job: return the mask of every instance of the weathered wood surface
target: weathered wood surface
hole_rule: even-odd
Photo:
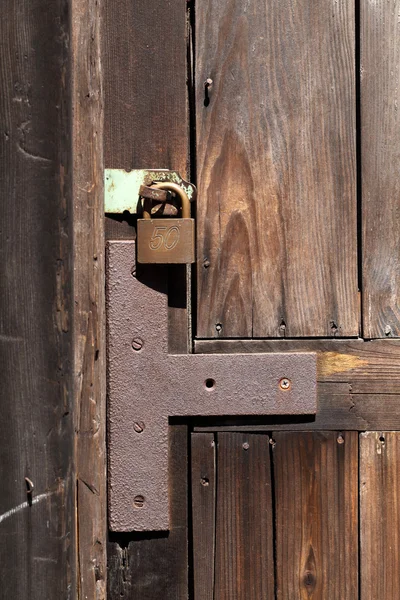
[[[2,199],[0,213],[0,371],[1,375],[0,470],[0,561],[2,574],[0,596],[5,599],[55,600],[76,597],[73,463],[73,396],[71,370],[72,360],[72,257],[71,184],[68,54],[69,20],[65,2],[37,0],[3,0],[0,17],[0,75],[2,90],[0,97],[0,191]],[[25,478],[29,478],[34,484],[30,507]]]
[[[106,168],[173,168],[184,177],[188,177],[189,139],[187,77],[187,28],[185,3],[160,3],[153,0],[142,2],[103,0],[102,61],[104,84],[104,163]],[[173,527],[169,537],[157,537],[150,539],[113,535],[108,544],[110,584],[109,599],[139,597],[143,600],[186,599],[188,594],[187,517],[187,426],[172,426],[171,433],[176,459],[171,493],[174,497]],[[188,348],[188,322],[185,269],[179,266],[174,274],[179,280],[169,298],[170,337],[169,346],[171,352],[186,352]],[[129,239],[134,237],[133,223],[107,219],[107,238],[112,239]]]
[[[400,337],[400,179],[398,174],[400,159],[400,115],[398,109],[400,98],[400,38],[399,19],[400,1],[386,2],[380,0],[376,2],[361,2],[361,151],[362,173],[363,265],[363,293],[364,335],[369,338]]]
[[[105,600],[107,565],[106,551],[107,533],[106,462],[106,383],[105,379],[106,357],[105,333],[104,258],[103,127],[102,77],[100,59],[100,13],[101,3],[95,0],[71,0],[71,91],[73,120],[72,125],[74,256],[73,286],[74,294],[73,326],[74,330],[74,383],[76,448],[77,556],[76,568],[79,599]]]
[[[307,0],[244,3],[240,0],[206,0],[196,5],[196,53],[197,175],[199,194],[197,217],[198,245],[198,337],[253,337],[358,336],[360,319],[357,284],[356,180],[355,163],[355,12],[353,3],[327,0],[312,4]],[[205,98],[204,82],[208,77],[214,81]]]
[[[178,171],[184,178],[188,170],[188,155],[187,66],[187,31],[185,2],[162,3],[152,0],[145,2],[133,2],[129,0],[103,0],[104,21],[103,32],[103,57],[105,112],[105,128],[104,159],[106,168],[170,168]]]
[[[276,548],[277,600],[286,600],[290,598],[311,598],[315,600],[355,600],[358,596],[358,433],[321,432],[309,433],[273,432],[273,449],[276,519]],[[379,598],[368,594],[364,598]]]
[[[361,598],[385,598],[385,600],[397,600],[400,596],[400,580],[399,576],[400,554],[400,502],[399,497],[400,475],[400,432],[383,432],[371,431],[361,434],[360,439],[360,517],[361,533],[360,537],[361,547]]]
[[[169,450],[171,481],[171,529],[169,533],[139,534],[113,534],[108,545],[108,565],[109,571],[108,600],[134,599],[147,600],[183,600],[188,598],[188,587],[187,506],[188,502],[187,427],[183,425],[170,426],[170,446]]]
[[[216,505],[216,444],[214,433],[193,433],[191,437],[191,478],[192,500],[192,529],[193,581],[193,592],[195,600],[214,600],[215,564],[215,527]]]
[[[242,433],[220,433],[217,439],[217,480],[215,546],[215,582],[214,597],[220,600],[273,600],[274,596],[273,527],[271,476],[270,470],[269,439],[267,435],[249,435]]]

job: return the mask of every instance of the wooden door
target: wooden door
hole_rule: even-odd
[[[399,1],[297,0],[214,0],[179,2],[103,1],[103,54],[106,168],[172,168],[197,183],[197,264],[190,274],[183,268],[170,269],[170,347],[176,352],[194,351],[198,353],[312,351],[318,352],[318,411],[315,418],[209,419],[170,423],[172,524],[170,534],[110,534],[108,548],[109,598],[224,600],[261,599],[366,600],[380,598],[398,600],[398,490],[400,359],[399,263],[400,205],[397,179],[400,125],[397,103],[400,74]],[[135,237],[134,221],[106,218],[106,234],[109,239]]]

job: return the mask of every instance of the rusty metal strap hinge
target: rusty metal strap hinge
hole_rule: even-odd
[[[135,276],[135,242],[108,242],[107,255],[108,393],[109,477],[109,517],[111,531],[169,530],[168,457],[168,420],[170,416],[278,415],[315,413],[317,404],[316,391],[316,355],[312,353],[207,355],[168,355],[168,310],[166,282],[162,278],[163,269],[151,266],[146,268],[140,280]]]

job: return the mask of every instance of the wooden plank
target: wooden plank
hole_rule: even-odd
[[[129,0],[103,0],[104,21],[103,50],[105,124],[104,160],[106,168],[169,168],[177,170],[185,178],[188,170],[188,121],[187,98],[187,38],[186,5],[178,2],[162,3],[152,0],[145,2],[133,2]]]
[[[108,600],[119,600],[123,597],[144,600],[187,600],[188,594],[187,568],[188,560],[187,533],[187,507],[188,497],[187,488],[188,484],[187,469],[187,427],[183,425],[172,425],[170,429],[170,446],[169,450],[171,481],[171,529],[169,533],[165,532],[138,534],[110,534],[110,540],[108,544],[108,561],[109,569]]]
[[[271,477],[270,469],[269,440],[267,435],[251,435],[239,433],[222,433],[218,435],[216,541],[215,568],[215,586],[214,597],[220,600],[274,600],[274,578]]]
[[[215,532],[216,484],[216,446],[213,433],[193,433],[191,437],[192,510],[192,536],[193,558],[193,588],[195,600],[214,600]]]
[[[370,431],[360,435],[360,469],[361,575],[361,598],[385,598],[385,600],[397,600],[400,596],[400,581],[399,577],[400,559],[400,511],[399,507],[400,463],[400,432],[384,432]]]
[[[104,287],[105,268],[104,263],[103,118],[102,75],[100,60],[100,4],[95,0],[71,0],[71,67],[72,71],[71,86],[73,125],[72,123],[74,254],[73,289],[74,293],[73,327],[74,331],[74,389],[76,446],[77,562],[76,566],[79,598],[97,600],[106,598],[107,561],[106,556],[107,526],[106,473],[106,380],[105,308]]]
[[[400,254],[399,250],[400,228],[400,182],[398,174],[398,167],[400,160],[400,150],[398,142],[400,134],[400,118],[398,110],[400,82],[400,33],[398,25],[400,1],[386,2],[380,0],[376,2],[361,2],[361,130],[363,245],[363,271],[364,335],[369,338],[400,337],[400,305],[399,301],[400,279]]]
[[[345,382],[353,386],[359,386],[368,391],[368,385],[374,386],[371,391],[388,394],[400,393],[400,340],[383,340],[365,341],[359,340],[212,340],[195,341],[195,353],[280,352],[289,352],[310,351],[317,352],[318,373],[317,377],[319,383],[341,383]]]
[[[312,4],[307,0],[285,0],[257,1],[250,6],[240,0],[207,0],[196,6],[196,92],[198,181],[199,195],[197,218],[198,244],[198,337],[264,337],[357,336],[359,329],[355,172],[355,11],[352,3],[327,0]],[[214,82],[205,95],[204,83],[208,77]]]
[[[1,374],[0,471],[1,484],[0,505],[0,561],[2,570],[1,597],[37,600],[76,599],[73,463],[73,425],[74,413],[71,369],[72,355],[72,291],[72,250],[70,133],[69,108],[69,17],[66,3],[41,0],[3,0],[0,21],[0,75],[2,90],[0,97],[0,154],[1,158],[0,183],[1,202],[0,215],[0,370]],[[26,494],[28,477],[34,485],[32,494]]]
[[[282,600],[289,598],[312,598],[316,600],[353,600],[358,597],[358,434],[354,432],[339,433],[335,432],[296,433],[286,432],[273,432],[273,451],[276,517],[277,599]],[[368,595],[364,597],[379,597]]]
[[[183,176],[187,178],[189,142],[188,138],[187,75],[187,28],[185,3],[160,3],[155,0],[140,2],[104,0],[102,4],[103,18],[103,36],[102,60],[104,83],[104,160],[106,168],[173,168]],[[171,482],[174,501],[173,531],[165,538],[160,536],[150,539],[113,535],[108,544],[110,581],[109,600],[120,598],[121,589],[128,597],[138,595],[142,600],[159,598],[184,599],[188,594],[187,571],[187,500],[186,483],[187,427],[174,425],[171,429],[172,442],[182,461],[176,463],[176,478]],[[170,296],[170,331],[169,348],[171,352],[188,352],[188,318],[185,273],[178,269],[179,284],[175,294]],[[107,219],[107,238],[128,239],[134,237],[133,222]]]

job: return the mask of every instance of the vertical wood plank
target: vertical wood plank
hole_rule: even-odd
[[[188,560],[187,535],[187,507],[188,497],[187,488],[188,484],[187,469],[187,427],[183,425],[170,426],[170,445],[169,449],[171,482],[170,494],[171,508],[171,529],[168,533],[162,532],[139,534],[113,534],[108,545],[108,563],[109,569],[108,600],[134,599],[147,600],[187,600],[188,596],[187,566]]]
[[[400,475],[400,432],[367,432],[360,435],[360,510],[361,532],[361,599],[383,598],[387,600],[397,600],[400,596],[400,581],[399,577],[400,563],[400,506],[399,497]]]
[[[213,434],[205,433],[193,433],[191,437],[192,515],[193,574],[194,600],[214,600],[215,535],[216,484],[216,446]]]
[[[345,432],[341,434],[334,432],[273,432],[275,444],[273,449],[276,517],[277,600],[285,600],[289,598],[311,598],[315,600],[353,600],[358,598],[358,432]]]
[[[188,175],[189,131],[187,97],[187,37],[186,2],[172,2],[117,0],[103,0],[102,55],[104,90],[104,162],[106,168],[171,168],[179,171],[183,177]],[[139,597],[143,600],[186,599],[188,594],[187,501],[187,426],[173,425],[170,429],[171,443],[175,449],[176,462],[172,468],[171,491],[173,497],[172,529],[168,537],[157,536],[150,539],[113,535],[108,543],[110,584],[108,590],[109,600],[120,600],[122,594],[128,598]],[[175,293],[170,295],[170,322],[172,326],[169,342],[170,352],[188,352],[188,322],[186,298],[186,269],[178,267],[173,276],[180,279]],[[133,237],[126,224],[113,222],[112,236],[124,239]]]
[[[400,32],[399,23],[400,1],[387,2],[383,0],[372,2],[361,0],[361,110],[363,254],[364,335],[369,338],[400,337],[400,305],[399,301],[400,281],[400,181],[398,170],[400,159],[400,149],[398,141],[400,136],[400,115],[398,109],[400,98]]]
[[[250,435],[239,433],[222,433],[218,435],[217,464],[217,497],[215,575],[215,598],[219,600],[274,600],[273,528],[269,440],[268,435],[256,434]]]
[[[197,176],[199,192],[197,219],[198,249],[198,337],[251,337],[358,336],[360,314],[358,309],[355,144],[355,23],[353,2],[329,0],[312,3],[307,0],[257,0],[250,4],[237,0],[206,0],[196,5],[196,52]],[[208,77],[214,82],[205,95],[204,83]]]
[[[106,453],[105,440],[106,418],[106,351],[105,340],[104,255],[103,120],[102,78],[100,58],[100,17],[101,3],[97,0],[71,0],[71,70],[73,126],[72,130],[74,253],[74,313],[73,317],[74,337],[74,376],[76,455],[77,552],[78,596],[83,599],[102,600],[106,595],[106,552],[107,530],[106,491]]]
[[[104,155],[106,168],[169,168],[179,171],[183,177],[188,173],[188,152],[187,67],[187,29],[185,4],[177,1],[162,3],[156,0],[133,2],[129,0],[103,0],[104,27],[103,46],[104,89],[105,100]]]
[[[0,248],[0,368],[1,378],[0,401],[0,561],[2,573],[0,595],[4,598],[47,600],[76,598],[73,463],[73,395],[71,371],[72,357],[72,260],[69,61],[69,26],[68,3],[62,0],[4,0],[1,5],[0,22],[0,76],[2,91],[0,95]],[[26,477],[34,484],[32,494],[28,494]]]

